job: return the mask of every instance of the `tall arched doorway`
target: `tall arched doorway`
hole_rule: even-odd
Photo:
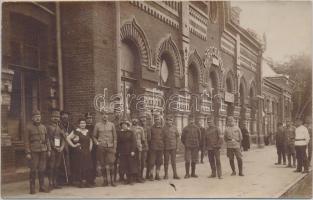
[[[239,123],[242,123],[246,125],[246,94],[247,96],[246,91],[246,82],[244,78],[243,77],[240,79],[239,92],[240,97],[239,100],[239,104],[241,108],[240,111],[240,116]]]
[[[234,93],[233,95],[234,87],[234,78],[231,72],[228,72],[227,77],[226,75],[225,90],[225,102],[227,106],[227,112],[226,110],[227,116],[232,116],[234,113]]]

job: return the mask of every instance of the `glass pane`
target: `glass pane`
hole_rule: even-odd
[[[39,64],[38,61],[39,63],[39,57],[38,48],[26,45],[25,44],[23,49],[24,57],[24,65],[30,67],[38,68]]]
[[[15,41],[11,41],[11,56],[10,61],[12,64],[21,65],[22,63],[21,47],[21,44]]]
[[[21,130],[21,122],[20,118],[21,114],[21,73],[16,71],[15,72],[13,78],[12,86],[11,101],[10,108],[8,116],[8,131],[12,137],[13,140],[21,140],[20,134]]]

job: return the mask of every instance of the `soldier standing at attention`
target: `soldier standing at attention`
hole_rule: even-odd
[[[49,186],[52,190],[53,188],[58,189],[62,187],[58,185],[57,180],[56,180],[59,174],[59,170],[63,157],[63,152],[65,144],[65,135],[64,131],[60,128],[58,124],[60,120],[60,112],[58,111],[53,111],[51,115],[51,122],[47,127],[47,132],[51,147],[51,155],[49,159],[48,158],[49,172]]]
[[[91,153],[92,163],[92,170],[91,175],[92,179],[91,181],[91,185],[95,186],[95,181],[97,174],[97,161],[96,150],[96,146],[93,142]],[[90,112],[88,112],[85,114],[86,124],[86,128],[91,136],[92,138],[93,131],[94,129],[93,118]],[[94,143],[94,140],[93,141]]]
[[[285,167],[296,167],[295,147],[294,143],[295,141],[295,128],[292,124],[290,120],[289,119],[286,123],[286,130],[285,128],[286,134],[287,143],[286,150],[288,162],[288,165]],[[291,165],[291,161],[292,159],[292,163]]]
[[[163,126],[164,142],[164,170],[165,172],[164,179],[168,179],[168,170],[169,160],[171,157],[171,163],[173,171],[173,178],[176,179],[180,179],[177,174],[176,163],[176,153],[178,148],[179,140],[179,135],[178,131],[176,127],[173,123],[173,117],[169,115],[166,118],[166,123],[164,127]]]
[[[112,186],[116,186],[114,182],[114,166],[115,156],[117,144],[117,136],[115,128],[115,126],[112,122],[108,121],[108,115],[104,113],[102,115],[102,121],[98,122],[95,126],[93,135],[94,137],[94,142],[97,146],[97,149],[98,161],[100,164],[102,169],[102,173],[104,181],[103,182],[103,186],[108,186],[108,172],[110,175],[110,182]]]
[[[28,124],[26,129],[25,136],[25,144],[26,158],[29,162],[30,172],[30,194],[35,194],[35,186],[36,174],[38,171],[39,185],[39,192],[50,192],[44,185],[44,172],[46,168],[46,156],[50,157],[51,149],[50,144],[48,139],[46,127],[41,124],[41,115],[39,111],[34,111],[32,114],[32,123]]]
[[[221,132],[217,126],[215,126],[213,117],[209,117],[207,122],[208,126],[205,131],[205,135],[204,139],[205,147],[206,148],[208,152],[208,156],[212,173],[210,177],[212,178],[216,177],[216,173],[217,171],[218,178],[222,180],[222,175],[220,157],[220,148],[222,147],[223,141],[223,136]]]
[[[276,143],[278,158],[278,162],[274,164],[276,165],[280,165],[281,164],[281,160],[283,160],[283,163],[285,166],[286,162],[286,151],[287,141],[286,132],[284,128],[282,123],[280,121],[278,124],[278,129],[276,135]]]
[[[242,135],[240,128],[234,124],[234,119],[232,116],[228,116],[227,119],[227,126],[225,130],[224,138],[227,145],[227,156],[229,159],[230,164],[232,171],[232,176],[236,175],[234,159],[234,156],[236,156],[239,172],[239,176],[244,176],[243,171],[243,165],[241,149]]]
[[[139,117],[139,123],[142,128],[143,128],[144,134],[144,142],[142,146],[141,159],[141,168],[140,166],[141,171],[139,172],[142,179],[144,179],[143,173],[145,166],[148,173],[147,155],[149,148],[149,146],[148,141],[149,141],[151,136],[150,131],[150,127],[148,127],[146,119],[146,117],[145,113],[141,113]],[[148,178],[147,176],[146,178]]]
[[[164,137],[162,129],[161,119],[159,115],[156,115],[154,121],[156,122],[155,123],[151,128],[150,154],[150,158],[149,163],[150,166],[149,171],[150,169],[149,176],[149,180],[153,181],[153,174],[152,176],[154,165],[156,166],[155,180],[160,180],[160,178],[159,174],[161,166],[163,163],[164,140]]]
[[[190,176],[189,172],[190,168],[190,162],[191,164],[191,170],[192,168],[191,176],[196,178],[199,177],[195,174],[196,166],[197,161],[198,163],[200,141],[201,139],[201,133],[199,128],[195,125],[195,121],[194,116],[190,116],[189,119],[189,124],[183,129],[182,133],[181,140],[185,147],[185,166],[186,174],[184,178],[189,178]]]
[[[145,142],[146,142],[145,139],[146,139],[144,133],[144,129],[140,126],[138,125],[139,121],[137,118],[133,118],[132,122],[132,126],[131,129],[135,135],[136,137],[137,148],[136,149],[135,158],[137,162],[137,166],[138,168],[137,173],[138,171],[137,175],[136,180],[137,178],[137,182],[142,183],[143,181],[141,174],[140,175],[141,169],[141,159],[142,147]]]

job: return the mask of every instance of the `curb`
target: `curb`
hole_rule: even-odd
[[[312,176],[312,168],[311,170],[310,168],[309,173],[303,174],[294,181],[287,186],[283,189],[277,193],[275,194],[273,198],[280,198],[294,188],[292,187],[294,186],[301,181],[306,177],[308,176]]]

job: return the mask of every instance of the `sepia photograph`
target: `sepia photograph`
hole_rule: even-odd
[[[312,1],[306,1],[129,1],[70,1],[66,0],[50,1],[16,1],[2,0],[1,8],[1,199],[148,199],[187,199],[245,199],[275,198],[286,199],[312,199]]]

